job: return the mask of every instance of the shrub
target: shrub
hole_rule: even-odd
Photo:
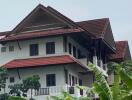
[[[34,98],[30,98],[29,100],[36,100]]]
[[[0,100],[8,100],[9,95],[6,93],[4,94],[0,94]]]
[[[10,96],[8,100],[26,100],[26,99],[16,96]]]

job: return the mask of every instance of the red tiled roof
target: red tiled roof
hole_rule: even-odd
[[[110,59],[123,59],[125,55],[128,43],[127,41],[117,41],[115,42],[116,46],[116,53],[111,55]]]
[[[74,33],[82,32],[83,30],[79,28],[74,28],[70,29],[63,29],[51,30],[40,32],[32,32],[26,33],[12,34],[0,40],[1,41],[7,41],[20,40],[33,38],[40,37],[50,36],[59,35],[65,34]]]
[[[104,32],[109,22],[109,19],[108,18],[104,18],[102,19],[98,19],[86,21],[76,22],[79,26],[86,30],[98,38],[102,38],[104,36]]]
[[[36,58],[22,59],[18,59],[11,61],[8,63],[4,65],[7,69],[22,68],[35,67],[42,66],[51,65],[64,64],[77,63],[83,67],[85,66],[81,65],[81,63],[77,62],[74,58],[68,55],[61,55],[63,56],[59,56],[45,57]]]

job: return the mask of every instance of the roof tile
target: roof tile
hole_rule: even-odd
[[[115,42],[116,46],[116,53],[111,55],[110,59],[123,59],[125,55],[128,43],[127,41],[117,41]]]
[[[20,68],[35,67],[40,66],[51,65],[62,64],[75,63],[75,62],[72,57],[71,57],[67,55],[62,55],[64,56],[59,56],[45,57],[36,58],[22,59],[18,59],[11,61],[3,66],[7,67],[5,68],[11,69],[16,68]]]
[[[74,33],[82,32],[83,30],[79,28],[74,28],[70,29],[63,29],[51,30],[39,32],[32,32],[26,33],[12,34],[6,37],[1,39],[0,41],[5,41],[20,40],[27,39],[39,37],[52,36],[65,34]]]
[[[104,32],[108,22],[109,22],[109,19],[107,18],[103,18],[101,19],[90,20],[86,21],[76,22],[79,26],[83,28],[98,38],[102,37],[103,35],[104,37]]]

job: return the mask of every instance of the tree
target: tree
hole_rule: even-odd
[[[7,73],[7,69],[4,67],[0,67],[0,91],[3,89],[4,90],[4,94],[1,94],[0,96],[0,100],[6,100],[4,99],[8,98],[8,94],[5,93],[6,81],[6,80],[8,77]]]
[[[4,88],[4,94],[5,92],[6,80],[8,78],[7,75],[8,77],[7,73],[7,69],[4,67],[0,67],[0,92],[2,88],[3,90]]]
[[[19,96],[22,97],[20,96],[26,97],[27,96],[27,92],[28,90],[23,87],[25,86],[21,83],[19,84],[9,85],[10,90],[9,94],[13,96]]]
[[[39,90],[39,89],[41,86],[40,81],[39,83],[40,77],[38,75],[34,75],[32,76],[27,78],[23,80],[23,84],[25,89],[27,90],[31,90],[31,98],[32,100],[32,96],[33,90]]]

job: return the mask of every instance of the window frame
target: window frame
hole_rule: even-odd
[[[77,57],[77,49],[74,45],[73,47],[73,56],[76,57]]]
[[[14,46],[9,46],[9,52],[13,52],[14,50]]]
[[[46,42],[46,54],[55,54],[55,42]]]
[[[68,43],[69,53],[70,54],[72,54],[72,47],[71,43]]]
[[[56,74],[46,74],[46,86],[48,87],[52,86],[56,86]]]
[[[29,47],[29,51],[30,53],[29,52],[30,56],[38,56],[39,54],[39,44],[35,43],[37,44],[30,44]],[[32,46],[36,46],[37,47],[32,47]]]
[[[7,49],[4,45],[2,48],[1,46],[1,51],[2,53],[6,52],[6,48]],[[3,51],[3,49],[4,49],[4,50]]]

